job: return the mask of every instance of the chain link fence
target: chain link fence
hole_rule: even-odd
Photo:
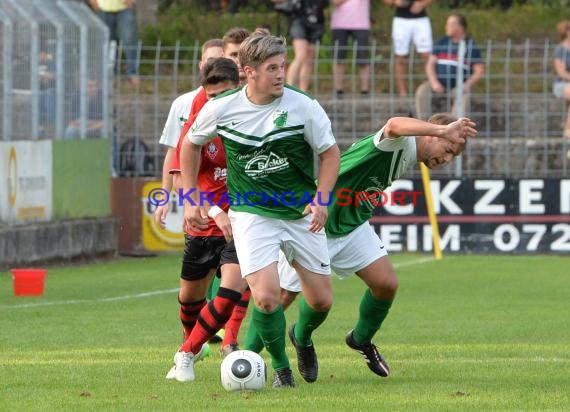
[[[179,95],[197,87],[200,45],[197,41],[179,42],[173,45],[138,43],[137,50],[141,75],[139,84],[131,83],[123,70],[113,70],[125,66],[122,50],[109,40],[109,32],[100,19],[83,4],[71,1],[21,0],[3,0],[0,4],[1,67],[0,80],[0,129],[4,140],[83,138],[96,137],[111,138],[113,142],[113,167],[117,176],[160,176],[165,149],[158,143],[171,103]],[[546,40],[518,43],[489,41],[479,44],[486,64],[486,74],[469,96],[468,115],[478,123],[479,137],[470,141],[461,163],[460,173],[465,176],[514,177],[565,177],[568,170],[568,142],[561,137],[567,110],[566,101],[552,97],[553,53],[555,45]],[[319,100],[329,115],[337,140],[343,149],[356,140],[379,129],[389,117],[415,115],[413,91],[426,79],[422,60],[413,53],[408,60],[408,97],[399,97],[395,86],[394,57],[391,47],[373,42],[370,47],[372,80],[371,93],[365,96],[359,94],[356,46],[350,49],[346,71],[345,93],[341,99],[334,92],[332,70],[338,51],[327,45],[318,45],[310,92]],[[456,164],[435,173],[440,176],[458,175]],[[447,100],[438,110],[449,111],[451,102]],[[101,126],[93,131],[91,126],[97,121]]]
[[[566,102],[552,95],[554,45],[548,41],[515,43],[488,41],[480,45],[486,68],[485,75],[468,96],[468,114],[478,123],[479,137],[470,141],[461,163],[461,173],[466,176],[513,177],[566,177],[570,161],[566,156],[570,147],[562,137],[567,110]],[[358,139],[379,129],[392,116],[415,116],[414,90],[426,79],[423,62],[413,53],[408,60],[408,97],[399,97],[395,86],[394,57],[391,47],[372,43],[370,49],[372,78],[370,95],[363,96],[359,92],[358,67],[356,63],[356,47],[351,48],[345,75],[345,92],[341,99],[334,93],[332,67],[336,62],[337,50],[330,46],[318,45],[310,92],[320,101],[331,119],[335,136],[343,149]],[[146,165],[153,165],[156,170],[146,170],[142,173],[160,175],[164,149],[157,144],[172,100],[176,97],[198,86],[199,44],[165,46],[159,43],[153,46],[141,45],[139,51],[142,76],[140,87],[130,86],[126,77],[115,78],[115,136],[119,146],[135,136],[146,143],[148,149]],[[457,175],[456,164],[433,173],[442,176]],[[448,98],[436,108],[440,111],[450,111],[452,101]],[[119,157],[115,163],[119,166]]]
[[[0,84],[2,116],[0,127],[3,140],[21,140],[51,138],[69,138],[108,137],[110,133],[109,98],[110,83],[109,38],[107,27],[84,4],[72,1],[4,0],[0,3],[0,34],[2,38]]]

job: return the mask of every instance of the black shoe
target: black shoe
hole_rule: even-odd
[[[282,369],[275,370],[274,378],[272,386],[274,388],[295,387],[295,381],[292,372],[290,368],[284,368]]]
[[[296,350],[299,371],[304,380],[309,383],[317,381],[318,371],[318,362],[313,343],[309,346],[301,346],[296,340],[294,333],[295,324],[293,324],[288,331],[289,337]]]
[[[354,341],[353,330],[351,330],[346,337],[346,344],[351,348],[361,353],[361,354],[365,359],[370,370],[381,377],[388,377],[390,372],[389,367],[385,360],[378,351],[376,346],[371,342],[359,344]]]

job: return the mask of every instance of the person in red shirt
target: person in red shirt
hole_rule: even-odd
[[[201,192],[207,192],[212,205],[208,212],[209,220],[207,228],[196,232],[185,226],[185,247],[181,275],[179,297],[181,306],[180,315],[184,328],[185,341],[175,355],[175,365],[167,375],[167,379],[175,379],[179,381],[192,381],[195,377],[192,364],[202,356],[203,346],[225,323],[227,343],[222,349],[227,349],[228,353],[237,348],[236,338],[239,327],[229,322],[233,309],[241,306],[244,316],[250,294],[246,282],[242,279],[233,241],[227,242],[231,237],[231,226],[226,213],[229,207],[226,189],[226,159],[221,140],[218,136],[202,149],[198,185]],[[239,82],[238,66],[232,60],[225,58],[217,58],[209,61],[204,65],[201,75],[203,90],[195,97],[189,118],[181,134],[181,140],[207,100],[238,86]],[[221,285],[214,299],[206,304],[206,293],[211,280],[216,271],[221,275]],[[180,170],[179,160],[179,150],[170,171],[175,173]]]

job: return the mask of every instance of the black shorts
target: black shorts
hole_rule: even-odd
[[[324,24],[313,24],[309,25],[302,17],[292,17],[289,22],[289,34],[293,40],[298,39],[302,39],[306,40],[310,43],[315,43],[320,40],[325,32],[325,28]]]
[[[357,64],[370,64],[370,30],[360,30],[338,29],[332,29],[332,37],[333,45],[338,48],[338,53],[336,57],[339,61],[346,60],[348,48],[347,46],[349,37],[351,37],[353,44],[357,41],[357,53],[356,51]]]
[[[233,240],[227,243],[224,237],[198,237],[185,235],[185,246],[182,263],[181,274],[181,278],[188,281],[193,281],[205,278],[210,271],[215,269],[219,272],[219,268],[226,263],[232,263],[239,264]]]

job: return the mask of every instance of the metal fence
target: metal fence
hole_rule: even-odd
[[[103,126],[96,136],[113,138],[113,166],[117,175],[160,175],[164,150],[158,143],[171,103],[175,97],[198,86],[199,43],[167,45],[137,45],[141,73],[139,85],[131,83],[125,73],[121,50],[117,53],[109,39],[109,32],[98,17],[82,4],[68,1],[4,0],[0,4],[0,35],[2,39],[1,102],[3,139],[64,138],[73,113],[81,114],[79,137],[89,137],[89,80],[94,78],[102,91],[100,114]],[[461,173],[466,176],[545,177],[567,176],[569,161],[567,157],[569,145],[562,137],[567,108],[565,100],[552,97],[553,53],[555,45],[546,40],[518,43],[489,41],[479,43],[486,65],[486,74],[469,96],[468,115],[478,122],[479,136],[470,141],[461,165]],[[387,119],[395,115],[414,115],[414,90],[426,79],[423,64],[415,53],[408,60],[408,97],[398,97],[394,77],[394,56],[390,46],[373,42],[370,48],[372,80],[372,93],[360,96],[355,46],[350,48],[346,72],[345,95],[339,99],[334,92],[332,70],[338,52],[328,45],[318,45],[310,92],[319,100],[329,115],[337,141],[344,148],[359,138],[378,130]],[[39,58],[45,49],[53,58],[55,77],[48,92],[42,87],[42,71],[49,69]],[[452,166],[435,173],[443,176],[457,174],[456,167]],[[438,110],[449,111],[451,100],[446,100]]]
[[[479,44],[486,66],[486,74],[469,96],[468,115],[478,123],[479,136],[469,143],[461,165],[462,174],[470,176],[541,177],[567,176],[569,161],[567,154],[570,146],[562,137],[567,108],[564,100],[555,98],[552,94],[554,44],[548,41],[516,43],[487,41]],[[398,115],[415,115],[414,90],[426,79],[423,62],[413,53],[408,60],[408,97],[399,97],[395,86],[394,57],[391,47],[372,43],[371,48],[372,93],[366,96],[360,95],[355,46],[350,51],[346,71],[345,93],[341,99],[334,94],[332,69],[337,53],[332,46],[318,45],[310,92],[319,100],[329,115],[337,140],[343,149],[356,140],[379,129],[388,118]],[[160,175],[161,164],[164,151],[157,143],[172,101],[177,96],[198,86],[199,43],[189,46],[179,44],[166,46],[159,43],[153,46],[139,45],[141,84],[137,87],[130,85],[126,77],[117,77],[115,85],[115,138],[118,151],[115,165],[120,173],[120,147],[125,140],[135,137],[146,142],[152,162],[147,160],[146,165],[154,165],[155,170],[147,170],[143,173]],[[443,176],[457,174],[456,167],[452,166],[435,173]],[[448,98],[437,107],[441,111],[449,111],[452,103]]]
[[[0,4],[0,34],[2,41],[1,53],[0,88],[2,95],[0,128],[3,140],[21,140],[26,139],[103,137],[109,135],[109,93],[110,67],[108,47],[109,37],[107,27],[84,4],[72,1],[2,0]]]

